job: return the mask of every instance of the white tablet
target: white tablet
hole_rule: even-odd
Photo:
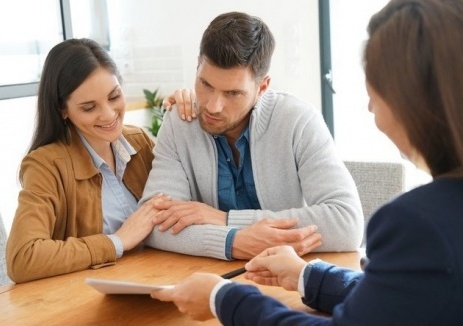
[[[91,286],[95,289],[102,293],[107,294],[151,294],[152,291],[159,289],[173,288],[175,285],[156,285],[140,283],[120,281],[103,279],[91,278],[86,278],[86,283]]]

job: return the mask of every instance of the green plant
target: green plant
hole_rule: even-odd
[[[152,92],[146,89],[143,89],[144,95],[147,103],[147,107],[151,109],[152,117],[151,122],[151,126],[148,128],[152,134],[156,137],[158,133],[160,127],[162,123],[165,110],[162,106],[163,98],[164,97],[160,96],[159,89],[157,89]]]

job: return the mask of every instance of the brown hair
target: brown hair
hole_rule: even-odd
[[[121,83],[121,77],[115,63],[105,49],[96,42],[89,39],[68,39],[54,46],[49,52],[45,61],[39,85],[36,124],[32,141],[28,153],[41,146],[52,143],[59,140],[66,141],[67,139],[66,126],[63,120],[61,113],[66,107],[66,103],[71,93],[80,86],[91,73],[100,67],[106,69],[116,76]]]
[[[268,72],[270,67],[271,59],[275,46],[275,42],[272,33],[264,22],[260,19],[244,13],[236,12],[230,12],[219,15],[212,21],[203,34],[200,46],[200,57],[205,57],[218,67],[224,69],[233,68],[238,66],[249,67],[255,78],[260,79],[264,77]]]
[[[463,5],[463,0],[392,0],[380,11],[372,17],[368,26],[369,37],[364,54],[364,65],[367,83],[387,102],[396,118],[401,122],[408,134],[411,144],[422,155],[434,177],[454,171],[463,169]]]

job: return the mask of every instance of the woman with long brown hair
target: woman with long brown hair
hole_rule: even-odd
[[[39,86],[37,120],[32,144],[21,165],[20,176],[22,187],[18,200],[18,206],[8,240],[6,254],[9,277],[16,283],[112,264],[127,250],[134,248],[152,231],[156,212],[151,201],[138,208],[138,203],[151,168],[153,142],[141,128],[123,125],[126,104],[120,75],[114,62],[106,51],[96,42],[89,39],[69,39],[55,46],[49,53],[46,59]]]

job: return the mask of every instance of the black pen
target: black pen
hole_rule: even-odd
[[[246,272],[245,266],[241,268],[237,269],[230,272],[226,273],[220,276],[223,278],[226,279],[230,279],[237,276],[242,274]]]

